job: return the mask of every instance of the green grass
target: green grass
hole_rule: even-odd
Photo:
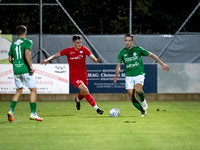
[[[12,42],[12,34],[1,34],[1,36],[11,42]]]
[[[195,101],[169,102],[158,102],[152,101],[148,102],[149,106],[147,117],[142,118],[137,110],[128,101],[122,102],[97,102],[99,106],[105,110],[105,112],[102,116],[98,115],[92,107],[84,100],[82,103],[80,112],[75,109],[74,102],[38,102],[37,107],[39,116],[43,117],[44,121],[40,122],[29,120],[29,102],[19,102],[15,110],[15,119],[13,124],[8,122],[6,114],[9,108],[10,102],[0,102],[0,149],[5,150],[85,150],[129,150],[133,149],[138,150],[195,150],[200,149],[200,108],[200,103]],[[121,112],[120,117],[112,118],[109,115],[109,110],[114,107],[119,108]]]
[[[0,64],[9,64],[11,63],[7,60],[9,59],[2,59],[1,61],[0,59]]]

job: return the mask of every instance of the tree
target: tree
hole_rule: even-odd
[[[121,34],[128,33],[129,27],[129,0],[61,0],[60,1],[64,7],[79,26],[85,34]],[[190,0],[181,1],[165,0],[133,0],[133,34],[174,34],[199,2],[199,0],[188,1]],[[39,33],[39,26],[40,20],[39,11],[39,6],[0,6],[0,18],[1,22],[0,27],[4,34],[10,34],[15,32],[15,27],[20,24],[25,24],[28,28],[28,33],[35,34]],[[78,32],[77,30],[59,6],[43,6],[43,34],[73,34]],[[200,32],[200,7],[198,10],[192,17],[183,29],[182,31],[187,32]],[[39,0],[2,0],[1,3],[39,3]],[[43,3],[56,3],[56,0],[43,0]]]

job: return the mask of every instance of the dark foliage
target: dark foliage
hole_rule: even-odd
[[[86,34],[123,34],[129,32],[129,0],[60,0],[60,2],[68,12],[77,24],[82,30]],[[133,0],[133,4],[132,21],[133,25],[132,28],[134,34],[174,34],[182,24],[196,6],[200,0],[187,0],[183,1],[179,0]],[[29,34],[35,34],[39,33],[40,25],[40,14],[39,5],[35,6],[0,6],[0,28],[3,34],[9,34],[14,33],[16,25],[21,24],[27,25]],[[63,11],[59,6],[49,6],[43,5],[43,34],[73,34],[78,32],[78,31]],[[182,32],[200,32],[200,7],[192,17],[187,24],[183,28]],[[1,4],[4,3],[39,3],[39,0],[1,0]],[[43,0],[43,3],[56,3],[56,0]]]

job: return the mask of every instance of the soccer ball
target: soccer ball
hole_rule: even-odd
[[[119,117],[120,113],[120,110],[117,108],[112,108],[110,111],[110,116],[113,117]]]

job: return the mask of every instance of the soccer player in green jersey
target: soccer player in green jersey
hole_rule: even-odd
[[[134,45],[134,36],[130,34],[126,34],[124,38],[125,46],[126,47],[119,51],[115,74],[116,72],[116,74],[114,78],[114,82],[116,82],[118,78],[119,72],[120,74],[121,63],[123,62],[125,65],[126,84],[126,88],[131,101],[136,108],[141,111],[141,116],[143,117],[145,116],[147,112],[146,111],[148,107],[148,105],[145,99],[143,88],[143,87],[145,76],[143,61],[142,62],[141,56],[148,56],[160,64],[163,70],[169,71],[169,66],[161,61],[156,55],[146,50],[141,47],[137,46]]]
[[[8,59],[13,65],[14,77],[16,88],[16,92],[12,99],[9,112],[7,113],[9,123],[14,121],[13,113],[17,103],[20,95],[22,94],[23,86],[24,85],[30,89],[30,106],[31,110],[30,119],[33,120],[39,121],[43,121],[43,119],[38,116],[36,112],[36,99],[37,95],[36,84],[33,74],[35,70],[33,68],[32,64],[31,55],[32,41],[28,39],[26,39],[27,32],[27,28],[25,26],[21,25],[16,27],[16,34],[18,35],[18,39],[14,42],[11,44],[9,54],[8,52],[9,57]]]

